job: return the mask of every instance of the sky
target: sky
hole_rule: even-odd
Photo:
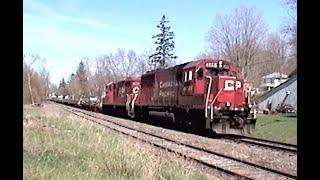
[[[267,25],[270,31],[277,31],[284,22],[288,12],[286,8],[283,4],[283,0],[173,0],[90,0],[23,0],[23,48],[24,54],[37,54],[46,59],[44,66],[50,73],[50,78],[53,83],[58,84],[62,78],[68,79],[71,73],[74,73],[82,57],[90,57],[89,63],[93,68],[95,63],[95,58],[102,54],[107,54],[115,52],[118,48],[131,49],[139,54],[150,49],[155,49],[153,35],[156,35],[159,31],[156,27],[164,13],[169,18],[171,29],[175,34],[175,54],[179,57],[178,62],[184,62],[191,61],[196,56],[206,50],[206,43],[205,36],[212,26],[214,19],[217,15],[228,15],[236,8],[243,6],[253,8],[260,14]]]

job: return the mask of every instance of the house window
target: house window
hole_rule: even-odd
[[[271,83],[271,79],[265,79],[265,83]]]

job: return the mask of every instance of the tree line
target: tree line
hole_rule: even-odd
[[[133,50],[118,49],[118,51],[114,53],[104,54],[100,55],[93,60],[86,57],[82,58],[75,72],[70,75],[67,81],[63,78],[60,83],[58,89],[58,95],[67,96],[67,95],[74,99],[92,97],[96,97],[100,98],[104,90],[104,87],[108,82],[115,81],[131,76],[139,76],[151,69],[151,64],[148,63],[149,56],[150,52],[145,52],[139,55]],[[89,62],[94,62],[95,70],[94,72],[91,71]]]

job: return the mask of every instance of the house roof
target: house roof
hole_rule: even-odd
[[[262,77],[263,79],[270,78],[281,78],[279,77],[284,78],[288,78],[288,75],[277,72],[273,72],[275,73],[272,73],[268,75]]]
[[[288,86],[292,83],[296,81],[297,80],[297,76],[293,76],[285,82],[274,88],[270,91],[267,92],[258,97],[258,103],[262,102],[263,101],[269,97],[276,93],[282,89]]]
[[[297,68],[293,70],[289,75],[289,77],[293,77],[292,76],[297,74]]]

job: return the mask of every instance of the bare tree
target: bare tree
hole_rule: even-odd
[[[91,83],[91,92],[92,96],[95,96],[99,98],[101,97],[104,89],[104,87],[108,81],[109,80],[104,80],[103,76],[100,76],[100,74],[96,73],[90,78],[92,78]]]
[[[133,75],[137,74],[138,68],[137,70],[138,63],[138,59],[137,55],[133,50],[129,50],[126,55],[126,57],[124,61],[123,60],[123,64],[125,64],[124,69],[125,73],[125,77],[133,76]]]
[[[269,33],[265,40],[261,45],[259,49],[255,58],[255,62],[250,64],[249,66],[250,72],[251,77],[250,75],[249,81],[253,83],[256,87],[257,86],[261,83],[261,77],[268,74],[275,72],[285,73],[287,72],[286,67],[286,63],[288,51],[288,48],[285,40],[284,37],[277,33]]]
[[[212,54],[204,52],[200,52],[202,53],[199,53],[192,59],[197,60],[205,58],[213,58],[217,57]]]
[[[49,81],[49,91],[50,93],[54,93],[57,94],[58,92],[58,86],[55,84]]]
[[[295,47],[296,49],[297,45],[297,11],[297,1],[295,0],[286,0],[286,4],[289,8],[289,19],[288,23],[284,26],[284,31],[288,34],[290,38],[289,43]]]
[[[71,97],[76,99],[80,98],[79,86],[78,81],[76,74],[72,73],[69,77],[69,78],[66,84],[66,89],[68,90],[69,94]]]
[[[119,75],[120,77],[119,73],[120,69],[119,68],[118,62],[115,62],[115,60],[114,55],[110,53],[111,54],[102,55],[97,58],[96,59],[96,73],[98,73],[104,80],[106,77],[106,76],[111,79],[114,80],[118,79]]]
[[[125,49],[118,49],[118,51],[114,53],[104,54],[101,55],[96,58],[96,70],[94,76],[92,76],[92,80],[94,88],[94,92],[99,98],[102,94],[104,89],[104,85],[111,81],[115,81],[131,76],[139,76],[147,71],[151,69],[151,65],[148,64],[149,57],[152,52],[151,50],[143,52],[142,54],[138,55],[135,51],[131,50],[127,51],[127,53]]]
[[[31,104],[33,104],[35,103],[33,91],[32,78],[33,80],[35,73],[36,75],[36,69],[40,66],[38,65],[43,65],[43,63],[45,60],[46,59],[42,59],[38,54],[32,54],[28,53],[30,54],[24,54],[23,59],[24,67],[23,65],[24,70],[24,74],[26,77],[27,84],[28,88],[28,93],[30,96]],[[24,91],[25,93],[23,94],[26,94],[26,92]]]
[[[124,68],[125,70],[125,62],[123,62],[125,58],[125,50],[123,49],[118,49],[118,51],[117,52],[113,54],[111,53],[108,55],[104,55],[104,58],[106,65],[109,69],[113,77],[113,79],[114,81],[121,78],[125,77],[123,70]]]
[[[288,70],[289,68],[291,72],[292,71],[295,69],[296,69],[297,63],[297,1],[295,0],[284,0],[284,4],[287,8],[288,6],[288,13],[289,17],[288,20],[284,26],[283,24],[282,30],[288,37],[288,44],[290,47],[290,58],[287,59]]]
[[[224,16],[217,16],[214,21],[213,28],[208,32],[207,38],[211,51],[210,53],[226,59],[228,59],[237,63],[241,70],[242,75],[246,78],[250,76],[249,71],[250,71],[249,66],[250,64],[254,63],[260,45],[265,36],[266,31],[266,27],[261,17],[255,13],[254,9],[250,8],[242,7],[240,8],[236,8],[232,14]]]
[[[102,95],[104,88],[105,84],[106,84],[114,79],[115,79],[115,75],[111,70],[109,66],[110,63],[107,61],[110,61],[110,55],[102,55],[96,58],[96,69],[94,77],[94,86],[96,87],[96,91],[95,93],[97,97],[100,97]]]
[[[141,53],[138,57],[137,62],[138,60],[137,69],[137,74],[135,75],[139,75],[138,76],[143,74],[147,72],[148,71],[152,70],[153,66],[152,64],[148,63],[150,54],[152,54],[152,50],[151,49]]]
[[[110,53],[109,55],[103,55],[102,58],[99,58],[102,63],[100,62],[103,66],[108,68],[108,72],[110,72],[114,80],[115,80],[128,77],[136,74],[138,70],[137,71],[138,63],[138,59],[137,55],[133,50],[129,50],[127,53],[125,49],[118,49],[118,50],[115,54]]]
[[[40,74],[41,82],[43,82],[43,89],[44,87],[43,95],[44,97],[48,97],[49,93],[50,79],[50,75],[48,71],[44,68],[42,68],[42,71],[41,69]]]

